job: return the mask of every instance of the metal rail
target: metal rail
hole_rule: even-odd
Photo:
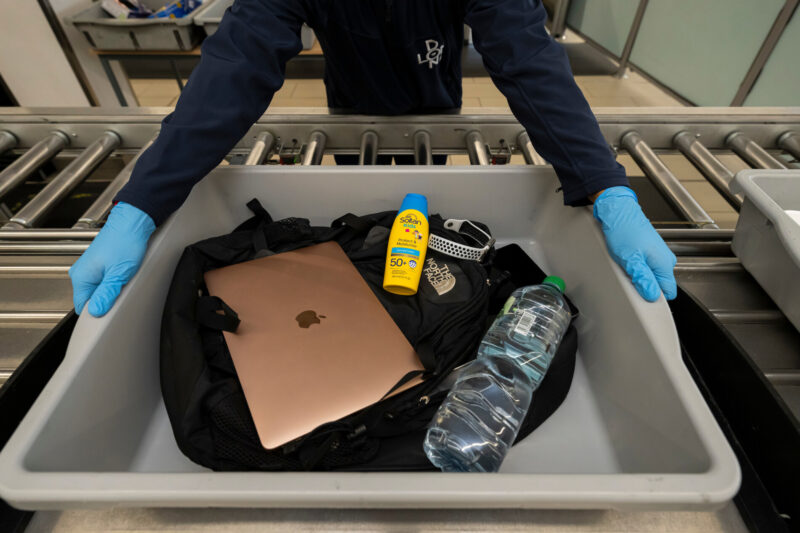
[[[471,165],[480,165],[485,166],[490,164],[491,160],[491,153],[490,153],[485,140],[480,131],[474,130],[468,133],[466,137],[466,145]]]
[[[20,243],[12,242],[0,242],[0,255],[21,254],[25,255],[29,254],[62,255],[74,255],[83,253],[89,246],[89,242],[79,243],[49,242],[35,243],[24,242]]]
[[[313,131],[310,135],[307,144],[305,153],[301,164],[304,166],[315,165],[321,164],[327,140],[326,134],[321,131]]]
[[[17,241],[22,240],[38,241],[39,240],[92,240],[100,230],[95,228],[93,229],[53,229],[25,228],[23,229],[3,229],[0,233],[0,240],[4,241],[9,240]]]
[[[121,142],[119,135],[112,131],[107,131],[66,167],[39,193],[18,212],[2,229],[10,229],[29,228],[38,224],[51,210],[55,206],[86,178],[98,165],[104,161]]]
[[[700,227],[716,228],[714,221],[691,195],[657,155],[653,151],[636,131],[631,131],[624,135],[621,141],[622,147],[626,149],[645,173],[664,196],[672,201],[682,214],[690,221]]]
[[[726,143],[732,150],[749,164],[755,168],[766,169],[788,169],[786,165],[771,155],[758,144],[743,133],[738,131],[730,134],[726,139]]]
[[[98,226],[108,214],[112,207],[113,199],[129,180],[136,164],[141,156],[152,144],[158,136],[158,132],[152,137],[104,190],[92,204],[83,214],[73,228],[78,229],[92,228]]]
[[[244,164],[244,165],[249,166],[260,165],[269,154],[273,148],[275,143],[275,137],[269,132],[266,131],[259,134]]]
[[[17,145],[18,141],[16,137],[11,133],[7,131],[0,131],[0,155],[13,148]]]
[[[547,165],[547,162],[538,153],[533,146],[533,145],[527,132],[523,131],[517,136],[517,143],[518,147],[522,152],[524,158],[527,164],[532,165]]]
[[[376,165],[377,160],[379,141],[378,135],[373,130],[368,130],[362,134],[360,150],[359,151],[359,165]]]
[[[782,149],[789,153],[798,161],[800,161],[800,133],[793,131],[787,131],[777,139],[777,145]]]
[[[735,210],[739,211],[743,202],[743,195],[733,193],[729,187],[735,175],[699,141],[696,135],[684,130],[674,137],[675,145],[680,151],[709,181]]]
[[[566,22],[570,1],[568,0],[556,0],[551,24],[551,33],[554,38],[559,39],[565,36]]]
[[[663,228],[656,231],[666,240],[685,240],[689,239],[700,240],[731,240],[734,234],[734,230],[724,229],[681,229]]]
[[[416,131],[413,139],[414,161],[416,165],[432,165],[433,163],[431,140],[430,134],[424,130]]]
[[[53,158],[56,154],[69,145],[69,139],[66,134],[60,131],[53,131],[48,136],[40,141],[29,150],[0,173],[0,200],[11,190],[20,184],[43,164]]]
[[[648,0],[640,0],[631,25],[623,50],[621,54],[617,72],[616,71],[615,76],[620,78],[625,77],[633,48],[643,21],[646,10],[648,4]]]

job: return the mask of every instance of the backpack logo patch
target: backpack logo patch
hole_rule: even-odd
[[[425,43],[427,50],[423,59],[422,54],[417,54],[418,64],[421,65],[427,63],[429,68],[432,69],[434,65],[438,65],[443,55],[444,44],[439,45],[437,41],[433,39],[427,39]]]
[[[426,266],[423,271],[429,284],[434,288],[439,296],[441,296],[451,291],[456,286],[456,278],[451,272],[448,265],[439,266],[437,262],[432,258],[426,259]]]

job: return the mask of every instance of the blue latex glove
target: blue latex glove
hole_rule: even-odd
[[[69,270],[73,288],[73,301],[76,312],[80,314],[87,301],[89,313],[96,317],[104,316],[111,308],[119,295],[122,288],[137,273],[145,254],[148,240],[155,229],[155,225],[151,217],[134,206],[120,202],[111,211],[106,223],[89,247]]]
[[[634,192],[629,187],[617,186],[605,190],[594,202],[594,215],[601,223],[611,257],[626,271],[640,295],[648,301],[656,301],[662,292],[669,301],[677,296],[677,287],[673,271],[676,262],[676,258],[641,210]]]

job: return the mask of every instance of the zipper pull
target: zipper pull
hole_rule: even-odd
[[[391,22],[392,17],[392,13],[391,12],[392,8],[393,0],[386,0],[385,3],[386,12],[385,17],[385,21],[387,24]]]

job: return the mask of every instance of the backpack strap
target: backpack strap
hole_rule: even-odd
[[[435,356],[435,352],[431,344],[426,341],[417,343],[415,350],[423,366],[427,371],[436,373],[438,369],[437,366],[437,361]]]
[[[257,198],[252,198],[246,205],[254,214],[257,217],[266,224],[271,223],[273,220],[271,216],[266,209],[265,209]]]
[[[203,296],[198,299],[196,306],[196,318],[198,323],[211,329],[231,332],[235,332],[240,324],[240,320],[237,313],[231,308],[220,298],[216,296]]]

